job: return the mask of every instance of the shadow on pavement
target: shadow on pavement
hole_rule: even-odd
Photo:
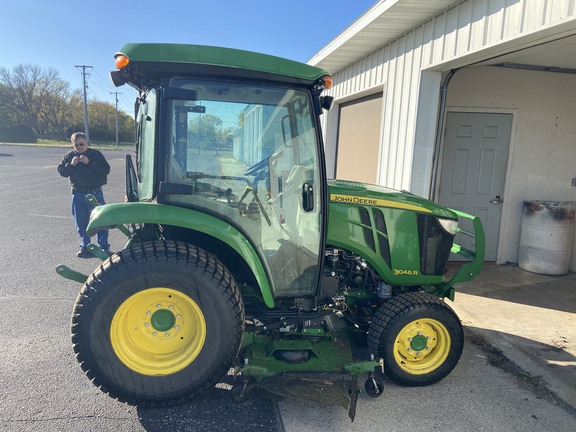
[[[565,275],[557,276],[537,274],[525,271],[515,265],[505,265],[485,264],[484,269],[474,281],[462,283],[456,287],[456,291],[467,294],[529,306],[548,309],[576,314],[576,273],[569,273]],[[458,293],[456,297],[458,302]]]
[[[247,401],[241,404],[236,403],[232,400],[229,388],[232,383],[232,377],[226,376],[223,382],[202,397],[186,404],[167,408],[144,408],[138,407],[137,412],[143,428],[148,431],[193,431],[212,432],[249,430],[251,432],[284,432],[276,399],[263,391],[256,389],[252,391]]]

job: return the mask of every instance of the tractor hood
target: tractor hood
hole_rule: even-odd
[[[326,244],[332,247],[341,248],[359,256],[374,268],[386,283],[394,286],[433,285],[439,287],[441,295],[453,299],[453,284],[471,279],[481,271],[484,257],[484,236],[480,218],[447,208],[410,193],[362,183],[328,179],[329,211]],[[450,281],[444,281],[446,266],[451,251],[471,261],[462,266]],[[455,243],[457,233],[474,239],[473,250]],[[462,229],[460,222],[464,223],[473,229]]]
[[[454,219],[458,218],[456,214],[451,210],[428,200],[405,191],[398,191],[380,186],[351,181],[337,180],[328,180],[329,194],[329,200],[331,204],[347,204],[355,206],[379,207],[406,210],[410,210],[416,212],[430,214],[436,216]]]

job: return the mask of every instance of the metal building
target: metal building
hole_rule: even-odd
[[[404,189],[454,208],[481,216],[486,230],[487,244],[486,260],[498,263],[517,262],[524,200],[576,201],[576,113],[576,0],[380,0],[307,63],[326,69],[333,74],[335,107],[323,117],[328,169],[332,176],[378,184],[397,189]]]

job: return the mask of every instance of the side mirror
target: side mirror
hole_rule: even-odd
[[[330,110],[332,107],[334,103],[334,97],[332,96],[321,96],[320,99],[320,103],[322,108],[326,110]]]
[[[122,72],[120,71],[112,71],[111,70],[110,75],[111,80],[115,87],[119,87],[125,84],[126,82],[125,78]]]

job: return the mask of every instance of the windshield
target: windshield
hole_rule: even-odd
[[[317,134],[310,92],[300,90],[235,83],[189,80],[175,80],[171,84],[168,133],[169,149],[165,183],[162,189],[168,202],[199,208],[227,219],[246,234],[267,261],[277,295],[307,294],[313,292],[320,244],[321,222],[321,183],[319,179]]]

